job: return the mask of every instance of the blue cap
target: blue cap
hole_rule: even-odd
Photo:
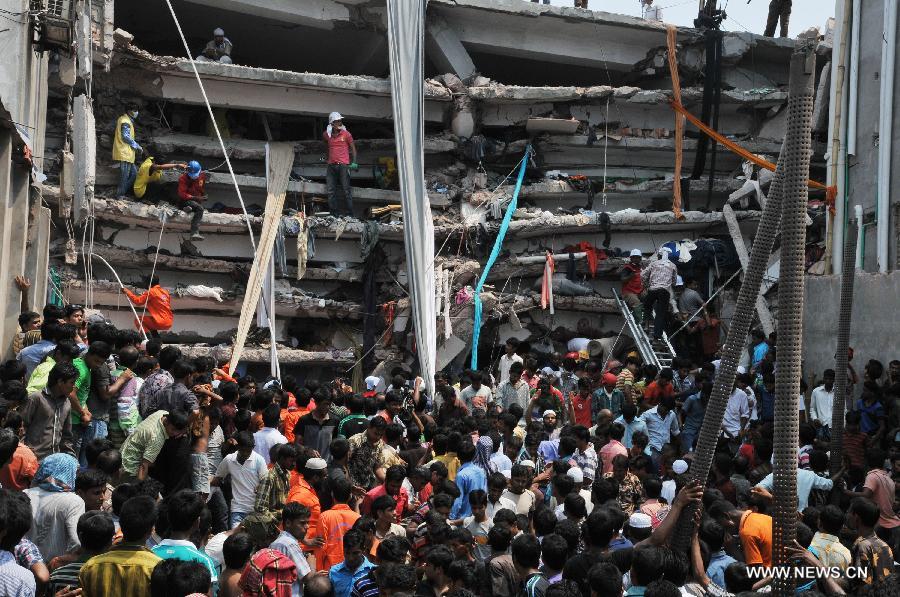
[[[192,179],[197,179],[200,175],[202,170],[200,165],[198,161],[191,161],[188,163],[187,172],[188,176]]]

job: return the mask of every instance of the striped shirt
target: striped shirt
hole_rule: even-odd
[[[107,552],[89,559],[83,566],[79,574],[80,584],[84,591],[84,597],[101,597],[105,595],[118,595],[130,597],[150,597],[150,579],[154,568],[162,559],[141,545],[129,544],[122,544],[113,547]]]
[[[64,587],[80,587],[79,574],[87,559],[80,559],[55,569],[50,575],[50,593],[54,594]]]
[[[351,597],[375,597],[380,594],[378,584],[371,569],[366,575],[360,578],[355,581],[351,593]]]
[[[30,571],[18,565],[15,561],[13,554],[4,550],[0,550],[0,594],[9,597],[35,597],[36,585],[34,577]]]

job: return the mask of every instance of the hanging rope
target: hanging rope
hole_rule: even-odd
[[[684,115],[676,113],[675,118],[675,158],[673,192],[673,204],[672,209],[676,219],[681,220],[685,218],[682,212],[681,174],[683,158]],[[676,27],[670,23],[667,28],[668,64],[672,81],[674,101],[681,106],[681,91],[680,78],[677,64],[676,45]]]
[[[101,255],[91,254],[91,257],[98,259],[108,267],[115,277],[121,289],[125,288],[119,276],[115,270]],[[148,339],[141,320],[138,316],[137,312],[132,302],[128,299],[128,303],[135,317],[137,323],[144,338],[144,340],[148,340]]]

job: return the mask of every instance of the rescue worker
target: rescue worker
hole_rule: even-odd
[[[146,312],[139,322],[135,322],[136,327],[142,327],[151,337],[159,337],[159,332],[170,330],[173,324],[173,315],[171,307],[171,297],[169,292],[160,285],[159,276],[154,276],[151,281],[149,290],[138,296],[122,286],[122,291],[134,305],[139,306],[146,305]]]
[[[145,159],[138,168],[133,187],[135,197],[139,199],[144,198],[147,193],[150,183],[158,183],[161,179],[163,170],[181,169],[186,170],[188,165],[184,163],[175,163],[155,164],[154,157],[150,156]],[[148,199],[156,199],[155,194],[151,191]]]
[[[139,113],[137,105],[132,104],[127,107],[127,111],[117,119],[116,127],[113,138],[112,159],[119,164],[120,172],[120,178],[117,190],[117,199],[124,199],[134,183],[138,172],[135,165],[136,153],[143,153],[143,148],[135,141],[136,133],[134,122],[137,118]]]
[[[328,148],[326,179],[329,207],[331,214],[336,216],[345,215],[349,217],[353,216],[352,193],[350,170],[358,170],[357,153],[353,137],[343,125],[342,114],[333,111],[329,116],[329,124],[323,136]],[[343,192],[345,201],[344,207],[338,201],[338,193],[337,188],[340,183]]]
[[[194,60],[201,62],[218,62],[224,64],[233,64],[231,57],[233,46],[229,39],[225,37],[224,31],[220,28],[216,28],[213,34],[215,38],[207,43],[202,54]]]
[[[789,22],[792,9],[792,0],[771,0],[770,2],[766,26],[764,32],[764,36],[769,37],[774,37],[776,28],[780,24],[780,37],[788,37]]]
[[[644,312],[650,313],[654,311],[653,336],[654,340],[660,340],[668,324],[668,320],[672,288],[677,278],[677,268],[669,259],[670,251],[667,247],[663,247],[659,251],[657,260],[652,262],[649,267],[642,272],[641,277],[642,283],[648,290],[643,302]]]
[[[643,309],[641,303],[640,296],[643,290],[643,286],[641,278],[642,270],[642,252],[638,249],[631,249],[629,262],[625,264],[620,272],[620,280],[622,281],[621,294],[623,300],[633,312],[635,322],[639,325],[641,325]]]
[[[198,161],[192,161],[188,163],[186,172],[180,176],[178,186],[178,195],[181,202],[179,208],[187,212],[193,212],[191,224],[191,240],[204,240],[199,231],[199,227],[204,211],[199,202],[206,200],[205,185],[210,173],[203,171]]]

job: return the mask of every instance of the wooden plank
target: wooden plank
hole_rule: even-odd
[[[723,208],[722,212],[741,264],[743,268],[747,268],[749,261],[749,254],[742,235],[740,229],[736,216],[731,206],[726,204]],[[756,301],[756,309],[764,332],[767,336],[775,330],[774,321],[765,299],[762,294],[758,294]]]

